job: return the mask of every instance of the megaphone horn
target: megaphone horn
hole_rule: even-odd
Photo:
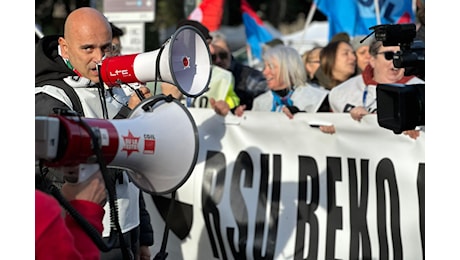
[[[35,146],[37,159],[45,160],[44,165],[49,167],[76,166],[94,159],[92,135],[97,133],[101,150],[108,167],[126,170],[135,184],[144,191],[153,194],[166,194],[176,190],[188,179],[196,164],[199,149],[197,128],[189,111],[177,100],[162,95],[146,98],[131,112],[129,118],[112,120],[56,115],[46,117],[36,116],[36,137]],[[87,129],[84,124],[90,127],[91,134]]]
[[[154,51],[143,53],[118,56],[105,58],[99,68],[99,74],[102,81],[109,87],[117,86],[123,83],[162,81],[175,85],[184,95],[193,97],[198,96],[206,91],[210,81],[212,61],[207,42],[199,31],[195,28],[191,26],[183,26],[178,29],[160,48]]]

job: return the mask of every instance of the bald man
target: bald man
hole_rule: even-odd
[[[112,49],[112,31],[109,23],[102,13],[93,8],[83,7],[71,12],[67,18],[64,27],[64,36],[44,36],[36,47],[35,72],[35,80],[37,88],[35,89],[36,97],[36,115],[48,115],[54,113],[53,108],[70,109],[78,112],[78,104],[74,104],[67,94],[60,88],[53,85],[50,80],[62,80],[75,91],[81,102],[84,117],[103,118],[125,118],[129,113],[130,109],[134,108],[140,101],[135,94],[130,99],[127,106],[121,108],[122,115],[106,115],[105,107],[99,96],[99,79],[97,67],[105,56],[109,55]],[[115,99],[112,103],[107,104],[107,106],[121,107]],[[141,91],[149,97],[149,89],[144,87]]]
[[[135,94],[130,97],[123,97],[123,100],[129,100],[127,104],[119,100],[99,82],[98,66],[112,50],[112,29],[106,17],[96,9],[87,7],[82,7],[71,12],[66,19],[63,36],[45,36],[36,44],[35,61],[35,109],[36,115],[46,116],[56,113],[54,109],[72,110],[85,117],[91,118],[114,119],[126,118],[134,107],[141,101]],[[143,202],[140,197],[140,190],[129,179],[125,171],[111,169],[110,176],[115,178],[120,226],[125,238],[125,243],[134,255],[138,253],[139,243],[140,215],[140,206]],[[104,221],[104,234],[110,234],[110,208],[106,203]],[[110,259],[123,259],[122,251],[118,248],[114,254],[117,258]],[[144,87],[139,90],[147,97],[151,97],[148,88]],[[153,231],[149,229],[149,234],[153,243]],[[144,257],[150,258],[150,253],[147,249]],[[148,223],[150,226],[150,217],[148,216]]]
[[[111,52],[112,32],[110,25],[104,16],[97,10],[90,8],[81,8],[69,14],[64,27],[64,37],[60,37],[58,41],[61,49],[61,56],[71,62],[72,68],[75,72],[81,76],[89,79],[94,82],[99,82],[97,64],[101,62],[102,58]]]

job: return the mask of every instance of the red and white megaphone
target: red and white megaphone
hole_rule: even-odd
[[[99,74],[101,79],[107,86],[112,87],[127,83],[161,81],[166,82],[176,85],[184,95],[193,97],[198,96],[206,91],[210,80],[212,60],[207,42],[199,31],[195,28],[191,26],[182,26],[157,50],[145,53],[126,55],[105,58],[99,68]]]
[[[179,101],[163,95],[159,95],[143,100],[131,113],[127,119],[116,119],[112,120],[84,118],[72,116],[53,115],[47,116],[36,116],[36,130],[35,147],[36,159],[42,160],[47,167],[70,167],[85,163],[95,163],[95,156],[92,136],[97,135],[100,149],[107,167],[117,168],[126,170],[135,184],[144,191],[153,194],[166,194],[176,190],[188,179],[196,164],[199,149],[197,128],[191,114]]]

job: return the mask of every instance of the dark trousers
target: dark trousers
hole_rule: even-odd
[[[123,234],[125,244],[128,248],[132,258],[129,259],[134,259],[134,257],[137,253],[139,246],[139,227],[137,227]],[[120,249],[120,244],[119,235],[115,233],[116,239],[116,240],[111,250],[107,252],[101,252],[101,260],[129,260],[123,258],[123,253],[121,247]],[[104,242],[108,245],[109,238],[104,238]]]

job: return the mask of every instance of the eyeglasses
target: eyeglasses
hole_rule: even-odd
[[[379,52],[376,54],[384,54],[385,59],[388,60],[393,60],[395,53],[396,52],[389,51],[385,51],[383,52]]]
[[[226,52],[220,52],[216,54],[212,54],[211,57],[213,62],[215,62],[218,56],[220,60],[223,60],[228,59],[228,53]]]

